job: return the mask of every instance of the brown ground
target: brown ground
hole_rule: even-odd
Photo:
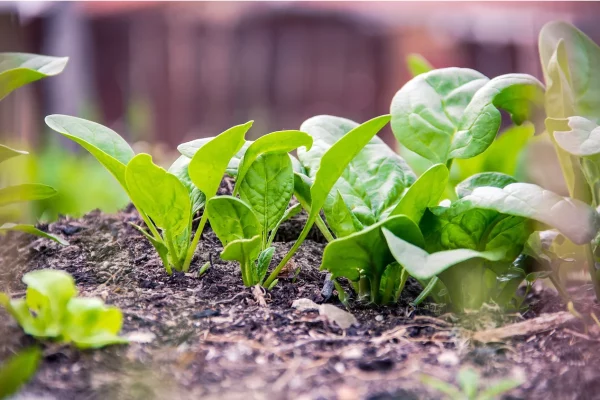
[[[93,212],[78,220],[64,218],[48,227],[51,232],[63,235],[72,245],[63,247],[45,240],[19,235],[0,237],[0,291],[9,291],[14,297],[25,294],[20,279],[25,272],[41,268],[64,269],[74,276],[82,296],[101,296],[108,303],[119,306],[125,315],[124,332],[152,339],[147,343],[134,343],[92,351],[78,351],[68,346],[46,344],[44,361],[35,378],[22,391],[22,398],[65,399],[372,399],[403,399],[442,398],[439,394],[418,381],[418,373],[422,372],[453,382],[459,366],[468,365],[478,369],[484,376],[484,384],[513,375],[526,377],[526,383],[504,398],[517,399],[600,399],[600,345],[596,335],[584,331],[583,324],[571,325],[493,345],[478,345],[468,340],[466,333],[430,307],[414,309],[407,304],[419,293],[417,285],[411,283],[398,306],[377,308],[354,303],[351,310],[361,324],[345,331],[312,311],[299,312],[290,307],[293,300],[305,297],[323,303],[321,292],[326,275],[318,270],[323,245],[317,233],[303,245],[293,261],[302,268],[295,281],[283,278],[276,288],[265,295],[267,307],[260,307],[251,290],[242,285],[238,266],[219,260],[221,245],[210,229],[205,230],[191,273],[167,276],[150,244],[126,222],[139,220],[136,211],[128,209],[113,217]],[[13,320],[0,309],[0,361],[34,341],[23,333]],[[527,318],[564,309],[550,289],[539,289],[531,297]],[[280,259],[301,227],[300,220],[285,225],[279,239],[276,258]],[[210,256],[214,265],[202,278],[197,277],[196,271]],[[578,296],[590,306],[590,292],[579,289]],[[470,319],[481,327],[488,320],[483,314]],[[334,295],[328,302],[341,306]]]

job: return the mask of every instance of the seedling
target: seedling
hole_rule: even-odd
[[[0,368],[0,399],[8,398],[17,392],[21,386],[31,379],[37,370],[40,361],[42,357],[42,351],[38,348],[32,347],[23,350],[6,360]]]
[[[0,303],[17,321],[26,333],[40,339],[51,339],[66,343],[72,342],[79,348],[99,348],[107,345],[128,343],[126,339],[118,336],[123,320],[122,312],[117,308],[105,306],[101,299],[76,297],[77,291],[73,278],[63,271],[46,269],[29,272],[23,276],[23,282],[28,286],[25,298],[11,300],[5,293],[0,293]]]
[[[143,153],[136,155],[124,139],[112,130],[97,123],[74,117],[62,115],[52,115],[45,118],[49,127],[79,144],[87,150],[117,179],[132,201],[149,230],[149,233],[141,227],[135,226],[151,243],[159,255],[168,274],[174,270],[187,272],[207,220],[207,213],[203,214],[198,227],[192,239],[192,229],[193,215],[204,206],[206,199],[215,196],[230,159],[239,151],[245,142],[244,135],[251,126],[252,122],[236,126],[209,140],[203,148],[196,153],[193,159],[182,156],[166,171],[152,162],[151,156]]]
[[[524,382],[518,379],[503,379],[488,385],[482,387],[480,374],[476,371],[465,366],[458,371],[456,378],[458,386],[450,384],[444,381],[429,375],[423,374],[419,376],[420,381],[431,388],[444,394],[448,399],[457,400],[491,400],[500,398],[502,395],[522,385]]]

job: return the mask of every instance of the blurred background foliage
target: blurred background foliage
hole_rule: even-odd
[[[126,196],[108,173],[84,151],[45,128],[43,117],[54,112],[84,117],[111,127],[132,143],[136,151],[150,152],[157,163],[167,167],[177,156],[176,144],[201,137],[213,136],[234,125],[255,119],[249,139],[274,130],[297,129],[304,120],[316,114],[330,114],[361,121],[389,112],[391,97],[412,76],[405,58],[412,53],[420,54],[435,67],[459,66],[477,69],[491,78],[504,73],[521,72],[541,77],[536,40],[542,24],[559,18],[573,23],[598,42],[600,27],[597,23],[600,3],[554,2],[470,2],[466,3],[424,2],[27,2],[0,2],[0,51],[19,51],[71,57],[63,74],[21,89],[0,103],[0,142],[31,151],[31,155],[17,158],[0,166],[0,178],[14,182],[38,182],[54,186],[60,193],[55,198],[31,204],[28,209],[6,210],[2,212],[29,214],[29,222],[55,220],[59,214],[79,216],[97,207],[111,213],[126,205]],[[544,134],[533,137],[533,126],[511,127],[507,122],[493,146],[479,156],[469,160],[458,160],[452,165],[451,178],[453,185],[476,171],[498,171],[513,175],[519,180],[530,181],[564,194],[564,185],[554,151]],[[379,136],[405,157],[418,174],[429,164],[398,145],[388,127]]]

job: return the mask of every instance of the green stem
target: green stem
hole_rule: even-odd
[[[369,298],[370,290],[370,283],[369,278],[365,277],[367,276],[362,276],[359,281],[359,299],[364,300]]]
[[[325,238],[328,242],[335,240],[335,239],[329,230],[327,226],[319,214],[316,219],[315,223]]]
[[[187,272],[189,269],[196,248],[198,244],[203,230],[208,219],[208,215],[205,210],[202,215],[199,225],[196,231],[191,244],[188,249],[186,257],[182,267],[182,272]]]
[[[379,275],[375,275],[372,280],[371,278],[370,285],[370,298],[372,303],[375,304],[381,304],[380,286],[381,280],[381,276]]]

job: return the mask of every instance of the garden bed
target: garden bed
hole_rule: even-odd
[[[468,339],[470,331],[460,327],[451,316],[426,305],[415,310],[409,303],[421,290],[416,283],[409,283],[399,304],[392,307],[374,307],[354,303],[350,310],[361,323],[344,331],[315,311],[298,311],[291,306],[294,299],[307,298],[319,303],[326,301],[321,293],[327,275],[318,269],[325,244],[315,230],[292,260],[301,269],[296,277],[292,268],[264,298],[267,306],[260,306],[261,296],[242,285],[238,265],[220,260],[221,243],[209,228],[205,231],[190,273],[167,276],[152,246],[128,222],[140,223],[137,212],[131,207],[113,216],[94,211],[80,219],[62,218],[47,229],[70,240],[69,246],[17,234],[1,238],[0,265],[0,290],[23,296],[22,274],[35,269],[56,268],[72,273],[82,296],[98,296],[122,309],[125,317],[123,333],[137,340],[126,346],[114,346],[94,351],[78,351],[69,346],[46,345],[44,360],[35,378],[21,391],[23,398],[87,399],[218,398],[397,399],[440,398],[440,394],[418,380],[419,373],[425,373],[453,383],[459,366],[468,365],[479,370],[485,384],[510,376],[525,376],[525,383],[507,398],[549,399],[593,399],[600,390],[600,345],[592,325],[586,334],[582,323],[576,322],[487,346]],[[0,361],[34,341],[0,309]],[[539,287],[528,297],[529,310],[523,317],[528,319],[565,310],[553,290]],[[277,242],[276,261],[289,249],[302,224],[302,214],[283,226]],[[470,327],[491,328],[498,322],[489,316],[497,313],[492,309],[470,317]],[[593,304],[593,292],[578,290],[578,306]],[[213,266],[199,279],[197,271],[211,256]],[[505,317],[504,325],[521,320],[520,316]],[[334,294],[328,302],[343,308]]]

